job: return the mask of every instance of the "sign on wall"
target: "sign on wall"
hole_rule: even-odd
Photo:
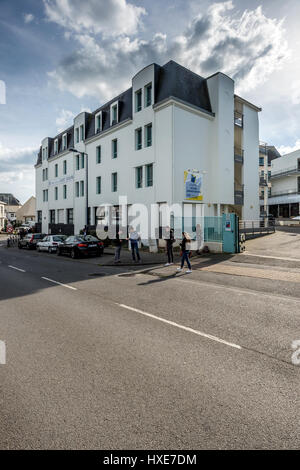
[[[203,174],[201,173],[197,170],[185,170],[184,173],[185,196],[185,199],[189,200],[193,200],[202,201],[203,199],[202,187],[203,179]]]

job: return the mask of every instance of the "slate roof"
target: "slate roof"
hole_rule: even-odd
[[[212,111],[206,79],[171,60],[162,67],[154,63],[154,75],[155,87],[154,105],[171,97],[174,97],[212,114]],[[128,119],[132,119],[132,87],[131,87],[91,113],[86,113],[85,132],[85,141],[95,135],[95,117],[98,112],[102,110],[102,130],[99,135],[111,127],[110,124],[110,105],[117,100],[119,104],[119,109],[118,124]],[[63,134],[67,133],[67,148],[74,147],[74,126],[71,127],[54,137],[49,139],[49,143],[48,150],[50,159],[62,152],[62,138]],[[58,154],[54,154],[54,140],[58,138]],[[37,165],[42,163],[42,151],[40,147],[37,161]]]
[[[0,201],[4,202],[8,205],[14,206],[21,205],[20,201],[16,198],[15,198],[13,194],[9,193],[0,193]]]

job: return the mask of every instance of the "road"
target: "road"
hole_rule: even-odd
[[[190,275],[174,274],[174,268],[155,268],[141,272],[130,268],[100,267],[76,260],[14,249],[7,249],[3,245],[0,249],[0,339],[6,343],[6,365],[0,365],[0,449],[244,449],[299,448],[299,405],[300,367],[291,362],[293,340],[300,339],[299,318],[300,314],[299,265],[269,260],[267,265],[247,256],[225,260],[218,265],[219,272],[198,268]],[[284,272],[287,268],[296,275],[294,281],[246,276],[249,265],[259,271]],[[244,266],[245,275],[223,274],[221,267]]]

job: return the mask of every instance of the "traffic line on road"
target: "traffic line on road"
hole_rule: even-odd
[[[46,277],[42,277],[40,278],[45,280],[61,286],[68,288],[72,290],[77,290],[77,288],[71,286],[54,280],[50,279]]]
[[[119,306],[128,310],[130,310],[140,314],[162,322],[178,328],[189,332],[197,335],[211,340],[231,347],[237,349],[241,350],[242,348],[241,346],[234,343],[229,342],[218,337],[194,329],[177,323],[166,319],[141,310],[124,304],[116,303]]]
[[[24,270],[11,265],[8,265],[8,267],[18,271],[21,272],[25,273],[27,271]]]

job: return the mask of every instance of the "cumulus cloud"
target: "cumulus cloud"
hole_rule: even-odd
[[[31,23],[34,19],[34,15],[30,13],[26,13],[28,14],[24,14],[24,20],[25,24]]]
[[[125,0],[44,0],[46,16],[49,21],[54,22],[67,29],[79,33],[85,32],[97,34],[101,33],[106,36],[116,36],[124,34],[128,35],[133,34],[137,31],[141,18],[146,12],[144,8],[132,4]]]
[[[1,191],[12,193],[19,199],[24,202],[32,195],[34,194],[35,180],[34,167],[32,166],[36,163],[38,148],[31,147],[17,148],[3,146],[0,141],[0,183]]]
[[[56,119],[56,124],[58,132],[61,132],[68,127],[72,125],[73,119],[75,116],[75,114],[71,111],[63,109],[60,112],[59,116]]]
[[[277,149],[281,155],[285,155],[289,153],[293,152],[297,150],[300,150],[300,139],[297,139],[294,145],[289,146],[287,145],[282,145],[278,147],[277,148]]]
[[[267,18],[260,7],[253,10],[246,10],[240,14],[232,12],[234,5],[232,1],[212,4],[205,13],[195,17],[184,31],[171,39],[161,33],[156,33],[152,39],[145,40],[128,35],[118,36],[112,41],[102,37],[101,40],[93,34],[80,32],[72,34],[79,46],[75,51],[66,57],[50,75],[61,90],[67,90],[79,97],[86,95],[93,95],[103,99],[108,99],[128,86],[131,78],[136,71],[152,62],[162,64],[172,59],[178,62],[203,76],[207,76],[217,71],[221,71],[232,77],[236,82],[238,92],[253,89],[268,79],[273,71],[281,67],[289,56],[289,52],[282,20]],[[67,0],[63,5],[69,5]],[[62,25],[62,20],[56,20]]]

